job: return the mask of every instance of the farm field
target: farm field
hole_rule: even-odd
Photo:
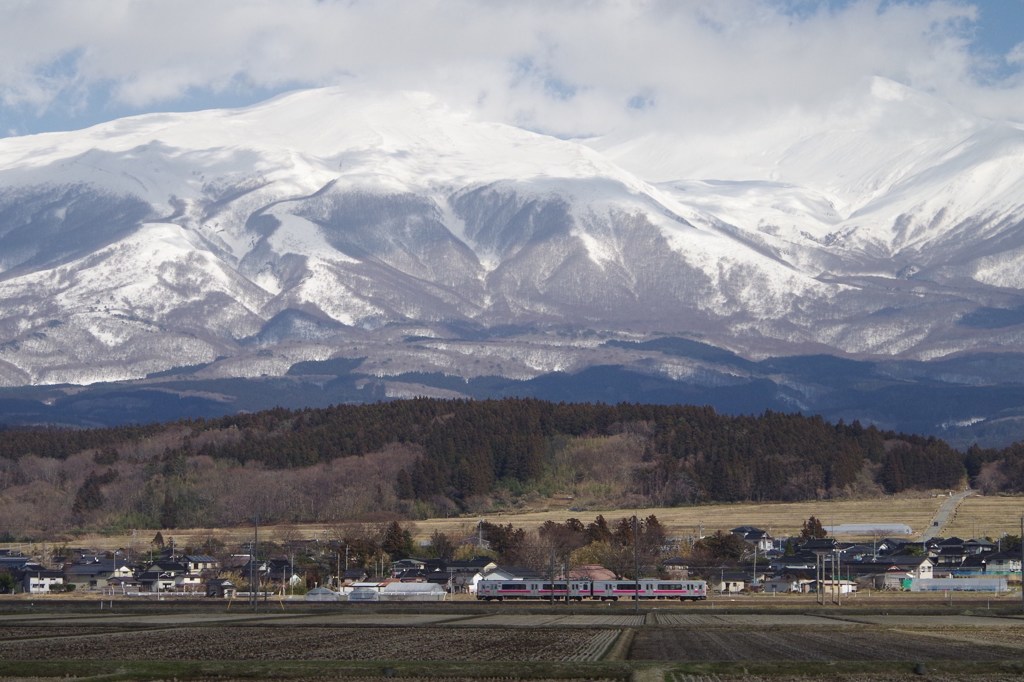
[[[927,530],[945,498],[934,495],[919,494],[856,500],[829,500],[793,503],[738,504],[618,510],[571,510],[563,504],[540,510],[521,513],[486,513],[471,517],[426,519],[409,523],[415,540],[427,540],[435,530],[456,536],[472,534],[478,521],[482,519],[497,524],[511,524],[531,530],[548,520],[563,522],[572,516],[588,523],[601,513],[610,520],[638,513],[642,516],[655,514],[671,536],[686,537],[694,535],[700,527],[706,534],[742,525],[757,525],[777,537],[799,533],[802,525],[810,516],[815,516],[825,525],[858,524],[907,524],[917,536]],[[1024,511],[1024,497],[971,495],[964,500],[945,526],[937,529],[939,535],[965,537],[986,536],[997,538],[1004,533],[1020,534],[1020,517]],[[212,535],[225,542],[247,542],[252,536],[252,526],[230,528],[201,528],[164,530],[163,535],[183,545],[199,544]],[[140,529],[133,535],[90,535],[77,537],[68,541],[102,550],[148,544],[157,531]],[[334,524],[292,524],[261,527],[261,537],[271,540],[287,537],[328,539],[334,536]],[[0,545],[4,547],[25,547],[16,545]]]
[[[1021,535],[1021,518],[1024,513],[1024,497],[1016,496],[991,496],[971,495],[964,500],[955,514],[943,530],[944,535],[965,538],[984,536],[999,538],[1002,534]]]
[[[537,604],[496,605],[444,604],[364,609],[362,605],[289,605],[281,610],[254,612],[243,609],[227,612],[223,603],[204,607],[181,603],[120,604],[101,613],[85,603],[48,604],[0,601],[0,679],[206,679],[381,680],[394,677],[432,682],[451,680],[629,680],[659,682],[839,679],[849,682],[922,679],[991,681],[1018,678],[1024,671],[1024,619],[1017,601],[983,612],[979,600],[955,610],[936,598],[917,600],[918,613],[874,614],[859,609],[819,607],[816,612],[802,601],[776,611],[766,599],[753,611],[670,603],[638,609],[632,604],[541,605]]]

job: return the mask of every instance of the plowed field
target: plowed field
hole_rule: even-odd
[[[105,660],[118,661],[141,660],[304,660],[308,659],[362,661],[385,660],[512,661],[556,661],[597,659],[603,652],[609,640],[607,630],[563,629],[518,629],[508,632],[497,628],[462,628],[449,630],[416,628],[347,628],[301,627],[290,629],[253,626],[187,627],[131,632],[69,635],[66,630],[59,630],[59,636],[43,636],[36,631],[33,638],[0,642],[0,660]]]
[[[925,633],[854,627],[848,627],[840,631],[802,627],[765,628],[728,627],[724,628],[651,628],[638,631],[629,655],[630,660],[699,662],[780,661],[826,662],[835,661],[992,661],[1021,659],[1021,648],[999,643],[982,643],[957,637],[940,637]]]
[[[664,605],[639,611],[634,606],[586,604],[545,609],[536,605],[502,606],[494,609],[450,604],[436,607],[363,609],[345,605],[290,607],[263,613],[188,605],[121,603],[101,612],[73,604],[52,608],[23,607],[0,610],[0,680],[71,677],[137,680],[287,679],[292,680],[415,678],[423,681],[516,679],[641,680],[648,682],[742,682],[839,679],[850,682],[921,679],[926,664],[927,679],[988,681],[1024,678],[1024,620],[1017,611],[937,612],[891,614],[823,609],[808,613],[734,612]]]

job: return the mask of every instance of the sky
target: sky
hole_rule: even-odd
[[[740,126],[798,111],[804,116],[826,111],[864,89],[874,76],[886,78],[938,97],[973,115],[1024,123],[1024,0],[494,0],[0,0],[0,137],[78,129],[127,115],[250,105],[286,91],[319,86],[430,91],[457,106],[473,108],[482,119],[506,122],[568,138],[687,128],[693,130]]]

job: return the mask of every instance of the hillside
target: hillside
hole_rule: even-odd
[[[720,502],[756,502],[867,498],[905,491],[961,488],[967,482],[984,492],[1020,492],[1023,449],[956,451],[940,440],[779,413],[750,417],[721,416],[709,408],[552,403],[532,400],[474,401],[420,399],[297,411],[283,409],[219,419],[114,429],[8,429],[0,443],[0,533],[9,540],[46,537],[76,529],[184,528],[243,525],[257,512],[265,523],[326,522],[512,512],[543,498],[571,496],[573,510],[682,506]]]

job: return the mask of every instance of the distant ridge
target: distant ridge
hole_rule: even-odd
[[[479,119],[429,93],[329,88],[294,92],[245,109],[131,117],[80,131],[0,139],[0,382],[13,402],[0,423],[52,418],[63,423],[214,413],[269,401],[241,394],[280,391],[284,404],[388,399],[413,395],[532,395],[583,401],[710,402],[730,412],[787,409],[949,436],[956,442],[1003,442],[1021,437],[1021,373],[1012,373],[1024,348],[1024,130],[1012,123],[973,118],[922,92],[876,78],[825,120],[777,120],[738,135],[717,154],[687,144],[686,131],[655,138],[566,140]],[[172,381],[249,385],[207,401],[207,392]],[[112,384],[133,395],[126,410],[110,402]],[[48,385],[46,403],[19,402]],[[312,380],[313,363],[330,362],[328,374]],[[95,385],[88,393],[56,387]]]

